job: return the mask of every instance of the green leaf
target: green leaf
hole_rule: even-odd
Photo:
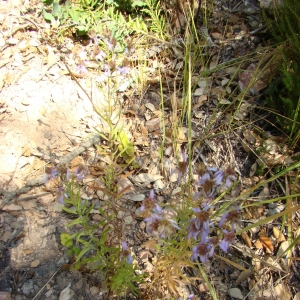
[[[42,0],[43,3],[47,5],[52,5],[52,4],[54,0]]]
[[[73,251],[76,256],[80,253],[81,249],[79,247],[75,247],[74,246]]]
[[[61,241],[61,244],[66,247],[68,248],[72,248],[73,246],[73,240],[72,238],[69,234],[65,233],[61,233],[60,237]]]
[[[67,223],[67,227],[69,227],[73,226],[77,224],[82,224],[82,218],[80,217],[74,220],[68,224]]]
[[[42,14],[43,16],[46,21],[51,21],[55,19],[53,15],[49,13],[44,10],[43,9]]]
[[[73,214],[77,215],[77,211],[73,209],[68,209],[70,208],[63,207],[62,209],[67,212],[71,214]]]
[[[78,255],[76,259],[76,262],[79,262],[82,257],[89,251],[92,250],[92,247],[86,247],[88,248],[84,248]]]
[[[127,155],[131,157],[134,156],[134,146],[132,142],[128,142],[126,150]]]
[[[133,1],[132,6],[133,7],[142,7],[146,6],[146,3],[145,2],[140,0],[135,0],[137,1]]]
[[[59,2],[54,2],[53,5],[53,9],[52,14],[54,17],[58,17],[60,13],[61,9],[61,8],[59,4]]]
[[[77,32],[79,36],[83,36],[84,35],[88,32],[89,28],[89,26],[77,26],[76,29],[77,27]]]

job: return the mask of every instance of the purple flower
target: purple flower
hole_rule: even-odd
[[[186,300],[193,300],[195,296],[193,295],[195,294],[190,294]],[[178,300],[182,300],[181,296],[180,298],[179,296]]]
[[[78,179],[76,180],[82,180],[85,175],[90,173],[89,172],[89,171],[86,166],[82,165],[79,165],[76,169],[74,173],[74,177]]]
[[[65,192],[65,190],[63,186],[60,186],[58,189],[58,201],[61,205],[62,204],[64,203],[64,199],[68,198],[68,196]]]
[[[149,234],[153,234],[154,231],[158,233],[159,238],[164,238],[168,237],[173,233],[175,229],[180,229],[180,228],[174,220],[165,218],[166,217],[159,216],[155,214],[152,214],[149,218],[145,218],[144,220],[147,224],[146,225],[146,229]]]
[[[199,257],[201,262],[204,263],[206,263],[208,258],[212,256],[211,251],[212,246],[210,243],[204,242],[202,242],[197,245],[193,247],[192,251],[193,253],[191,257],[192,262],[193,261],[196,261],[198,258]]]
[[[178,161],[178,165],[177,169],[173,170],[170,175],[170,178],[176,171],[178,174],[178,184],[181,184],[182,180],[182,179],[186,180],[187,173],[188,167],[187,155],[184,151],[183,153],[183,161],[179,162]]]
[[[224,235],[223,239],[219,242],[219,246],[223,251],[227,253],[229,246],[232,242],[233,244],[235,240],[235,233],[232,231],[223,230]]]
[[[120,75],[124,75],[129,72],[130,68],[129,70],[129,67],[123,66],[125,67],[117,67],[118,71],[119,71]]]
[[[122,254],[125,258],[126,256],[126,262],[129,264],[131,264],[133,260],[133,259],[130,253],[129,248],[126,241],[122,241]]]
[[[105,42],[107,46],[107,49],[112,52],[115,48],[117,44],[117,42],[116,38],[112,37],[111,36],[110,40],[105,39]]]
[[[154,190],[152,189],[148,198],[144,200],[142,206],[140,207],[140,211],[142,212],[146,211],[150,211],[152,210],[157,213],[160,214],[162,213],[162,209],[156,202],[154,198]]]
[[[135,49],[132,47],[126,47],[124,53],[127,57],[128,56],[135,52]]]
[[[98,52],[95,56],[95,59],[102,62],[106,56],[106,53],[104,51],[100,50],[99,53]]]
[[[159,237],[163,239],[164,238],[168,237],[172,235],[175,229],[181,230],[180,229],[180,228],[177,224],[173,219],[168,219],[164,218],[159,221],[158,232]]]
[[[214,174],[214,177],[216,185],[220,185],[224,177],[224,175],[223,171],[220,170],[218,171]]]
[[[151,214],[151,216],[147,218],[144,219],[144,220],[146,223],[146,229],[149,234],[152,234],[153,232],[158,230],[159,222],[159,221],[163,218],[155,214]]]
[[[215,179],[211,179],[211,178],[209,173],[205,173],[202,177],[198,182],[199,185],[202,186],[202,194],[207,198],[211,198],[214,192],[216,183]]]
[[[97,35],[95,35],[93,39],[94,42],[97,46],[99,43],[99,41]]]
[[[80,77],[82,77],[87,74],[88,74],[88,71],[84,64],[84,62],[82,62],[76,66],[78,67],[76,68],[78,73]]]
[[[192,236],[196,242],[198,236],[200,232],[198,228],[197,230],[196,223],[197,222],[196,218],[194,218],[188,221],[190,223],[187,228],[188,235],[187,237],[189,240]]]
[[[229,188],[232,182],[236,181],[237,178],[236,178],[234,170],[229,166],[228,166],[223,170],[225,171],[220,170],[216,172],[215,176],[215,180],[219,182],[218,184],[220,184],[223,179],[225,179],[225,183],[227,188]]]
[[[68,181],[70,179],[71,173],[69,168],[67,168],[66,173],[66,180]]]
[[[54,167],[50,167],[46,169],[46,176],[44,180],[44,184],[49,180],[56,178],[56,177],[59,173],[59,171]]]
[[[209,219],[208,206],[206,210],[205,207],[202,211],[201,208],[197,207],[198,208],[193,208],[191,209],[195,212],[196,218],[196,224],[195,224],[197,229],[200,230],[200,229],[208,232],[209,230]]]
[[[219,227],[222,227],[224,224],[225,223],[229,221],[233,227],[233,223],[239,221],[240,217],[240,207],[238,207],[234,210],[225,212],[221,219],[219,223]]]

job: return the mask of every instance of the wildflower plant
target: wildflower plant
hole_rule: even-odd
[[[117,96],[119,76],[129,70],[120,63],[116,52],[117,42],[111,35],[108,39],[104,38],[106,50],[103,54],[100,49],[102,72],[105,80],[97,85],[104,98],[97,102],[89,98],[103,125],[96,128],[102,138],[102,144],[97,146],[98,154],[105,156],[108,162],[106,171],[101,178],[101,185],[94,185],[90,188],[102,192],[105,209],[101,206],[97,209],[100,216],[100,221],[94,221],[90,215],[95,206],[88,200],[83,200],[81,196],[81,183],[89,173],[88,166],[82,164],[72,171],[67,168],[48,168],[45,181],[55,181],[57,186],[58,201],[63,205],[63,210],[72,216],[72,220],[67,226],[70,230],[61,234],[61,242],[68,250],[73,262],[71,269],[78,270],[85,266],[92,271],[102,273],[105,279],[105,284],[111,291],[119,296],[124,295],[129,291],[134,294],[138,294],[136,283],[143,281],[144,275],[136,275],[136,264],[129,244],[126,238],[125,224],[119,212],[129,214],[128,210],[122,207],[121,197],[128,190],[129,186],[121,188],[120,181],[120,176],[125,168],[132,164],[134,157],[134,150],[133,145],[123,127],[120,118],[122,106]],[[81,68],[88,58],[80,51],[75,55],[80,58]],[[91,38],[91,45],[97,48],[100,42],[95,34]]]

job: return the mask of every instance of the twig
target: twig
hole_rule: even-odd
[[[61,269],[61,267],[59,267],[53,274],[45,284],[39,291],[32,300],[35,300],[37,297],[42,291],[46,286],[52,279]]]

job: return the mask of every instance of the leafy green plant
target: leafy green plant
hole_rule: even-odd
[[[116,223],[114,220],[119,218],[114,214],[118,211],[113,211],[112,204],[121,195],[109,193],[110,197],[107,202],[108,210],[99,209],[100,215],[104,218],[95,224],[91,224],[90,214],[93,208],[87,201],[83,201],[80,196],[80,187],[75,181],[73,176],[69,181],[65,182],[65,196],[63,210],[73,216],[75,219],[66,226],[70,228],[76,225],[76,233],[72,234],[64,233],[61,234],[61,243],[68,249],[67,253],[75,259],[71,269],[80,271],[81,267],[86,267],[92,271],[101,272],[104,276],[107,286],[118,295],[124,294],[128,290],[135,294],[139,293],[133,282],[141,282],[144,275],[135,275],[135,268],[132,264],[132,258],[128,249],[127,243],[123,241],[121,246],[117,243],[109,242],[116,233],[115,231],[122,229],[115,227]]]
[[[160,0],[144,0],[145,2],[144,8],[142,10],[143,13],[145,13],[150,16],[151,20],[150,25],[150,30],[153,32],[157,33],[160,38],[164,40],[166,37],[166,27],[165,18],[163,15],[163,11],[161,7],[161,5],[162,5]]]
[[[284,0],[282,4],[276,1],[274,8],[274,16],[271,17],[265,14],[265,18],[267,22],[269,30],[278,44],[277,48],[282,57],[282,61],[279,69],[280,73],[276,80],[271,85],[268,91],[267,101],[269,106],[279,112],[281,113],[275,116],[278,122],[290,136],[290,145],[296,145],[299,140],[300,118],[299,110],[300,108],[300,62],[298,58],[300,54],[300,40],[299,33],[300,27],[299,23],[300,11],[300,4],[298,1],[290,0]]]

